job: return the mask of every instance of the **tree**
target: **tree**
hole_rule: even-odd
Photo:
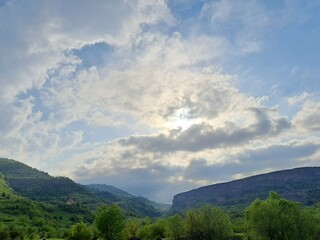
[[[162,220],[158,220],[158,221],[150,223],[142,227],[139,232],[139,236],[141,239],[148,240],[161,239],[165,238],[165,234],[166,230],[165,222]]]
[[[125,232],[126,238],[127,239],[132,239],[137,238],[141,227],[138,221],[131,220],[133,221],[128,221],[126,224]]]
[[[200,240],[222,240],[227,239],[232,236],[233,232],[231,222],[227,214],[220,209],[211,205],[206,205],[198,209],[192,209],[187,211],[185,220],[186,226],[186,234],[188,239],[193,240],[195,239]]]
[[[284,199],[274,192],[270,192],[268,198],[263,201],[259,199],[255,200],[245,211],[246,223],[249,235],[253,239],[258,239],[281,240],[289,239],[291,240],[300,239],[304,239],[301,235],[303,232],[300,227],[302,226],[301,215],[301,208],[300,204],[290,201]]]
[[[90,227],[86,224],[82,222],[80,223],[78,223],[72,226],[71,227],[69,230],[68,239],[71,240],[92,240],[93,238],[93,232]]]
[[[95,227],[97,228],[100,233],[101,237],[106,240],[118,240],[123,238],[123,231],[125,227],[125,222],[123,214],[121,210],[118,206],[114,205],[109,206],[103,205],[105,206],[102,206],[97,210],[94,222]]]
[[[177,239],[181,239],[184,235],[185,237],[185,226],[182,218],[179,214],[175,214],[167,219],[166,224],[167,228],[167,232],[168,236],[175,240]]]
[[[8,231],[9,230],[4,229],[2,230],[0,230],[0,239],[3,240],[10,240],[10,235]]]

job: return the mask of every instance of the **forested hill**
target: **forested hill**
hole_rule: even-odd
[[[255,198],[265,199],[268,195],[269,191],[274,191],[278,193],[283,197],[303,204],[304,205],[312,205],[320,201],[320,167],[305,167],[303,168],[299,168],[268,173],[229,182],[206,186],[186,192],[174,196],[171,212],[182,212],[188,208],[197,207],[209,203],[219,206],[229,207],[232,206],[248,206]]]
[[[70,199],[77,203],[86,205],[90,207],[100,203],[99,199],[92,194],[88,193],[81,185],[77,184],[70,179],[65,177],[53,177],[46,173],[30,167],[20,162],[8,159],[0,159],[0,173],[2,173],[9,186],[13,189],[16,194],[37,201],[46,202],[54,204],[64,204]]]
[[[0,173],[5,181],[12,190],[15,195],[27,198],[35,201],[52,204],[56,206],[64,207],[71,204],[75,206],[84,207],[90,210],[95,210],[96,207],[102,204],[110,204],[114,203],[122,207],[128,215],[140,217],[148,216],[151,217],[160,216],[162,213],[162,209],[152,204],[153,202],[144,198],[138,198],[120,189],[118,189],[112,186],[96,184],[95,187],[103,187],[99,190],[88,189],[88,187],[76,183],[66,177],[53,177],[46,173],[30,167],[27,165],[11,159],[0,158]]]
[[[102,184],[90,184],[85,186],[88,188],[93,189],[103,192],[107,192],[112,194],[117,197],[133,197],[135,196],[125,191],[110,185]]]

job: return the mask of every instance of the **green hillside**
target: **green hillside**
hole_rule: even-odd
[[[66,204],[69,200],[76,204],[80,204],[90,208],[94,208],[98,205],[102,203],[102,201],[84,189],[81,185],[74,183],[71,179],[64,177],[53,177],[43,172],[16,161],[7,159],[0,159],[0,171],[8,183],[9,186],[13,189],[16,194],[33,200],[54,204]]]
[[[64,205],[64,206],[38,202],[15,194],[12,188],[9,187],[2,173],[0,175],[0,239],[6,231],[15,237],[10,237],[20,239],[21,236],[27,236],[31,239],[55,236],[63,236],[68,228],[73,224],[80,221],[87,222],[92,222],[94,216],[92,212],[78,206]]]
[[[95,189],[100,191],[103,192],[107,192],[112,194],[117,197],[133,197],[135,196],[125,191],[110,185],[102,184],[88,184],[90,185],[85,185],[89,188]]]
[[[61,209],[69,208],[73,207],[75,212],[79,212],[84,215],[95,210],[100,204],[110,204],[115,203],[124,209],[127,215],[138,217],[143,217],[147,216],[152,217],[160,217],[164,210],[160,211],[154,207],[155,203],[145,198],[137,197],[130,194],[122,190],[109,185],[98,184],[94,184],[90,186],[85,186],[75,183],[71,179],[64,177],[53,177],[46,173],[30,167],[15,160],[0,158],[0,172],[10,188],[6,191],[10,191],[16,195],[32,200],[57,206]]]
[[[5,177],[5,178],[9,179],[20,178],[18,179],[24,178],[22,179],[29,178],[52,178],[49,174],[38,170],[20,162],[13,160],[4,158],[0,158],[0,171]]]

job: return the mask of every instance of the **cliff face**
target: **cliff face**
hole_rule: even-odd
[[[312,205],[320,201],[320,167],[305,167],[268,173],[229,182],[211,185],[203,187],[179,194],[174,197],[171,212],[182,212],[189,208],[197,207],[209,203],[218,206],[228,207],[233,206],[240,206],[244,207],[248,205],[257,198],[265,199],[270,191],[274,191],[278,193],[283,197],[290,200],[299,202],[304,205]]]

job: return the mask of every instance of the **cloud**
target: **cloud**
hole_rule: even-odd
[[[91,124],[95,122],[106,125],[111,125],[117,122],[116,117],[103,122],[100,111],[93,112],[89,111],[90,105],[86,108],[81,107],[81,102],[72,95],[79,86],[72,77],[79,71],[81,59],[73,54],[73,50],[99,42],[104,42],[113,46],[126,48],[131,42],[131,38],[139,34],[143,27],[161,22],[167,24],[174,20],[163,1],[148,2],[144,1],[118,1],[106,2],[96,1],[92,2],[82,1],[78,2],[76,8],[72,2],[54,1],[35,2],[31,1],[9,1],[0,8],[1,34],[0,43],[2,47],[0,51],[0,88],[1,108],[5,114],[1,117],[2,148],[6,148],[5,152],[11,152],[15,158],[25,161],[30,158],[34,159],[33,165],[37,165],[40,159],[44,160],[60,154],[64,148],[59,150],[59,142],[65,143],[70,141],[63,139],[75,132],[81,132],[81,130],[71,131],[65,128],[72,123],[85,118]],[[87,75],[83,70],[81,77],[93,78],[93,70],[89,70]],[[92,87],[83,80],[84,87]],[[56,90],[62,88],[66,88],[62,93]],[[96,97],[99,105],[103,104]],[[50,148],[45,144],[51,142]],[[95,95],[94,90],[90,94]],[[47,149],[45,154],[43,149]]]
[[[101,146],[91,152],[95,154],[100,151],[105,153],[88,160],[74,168],[74,177],[79,181],[83,183],[101,182],[118,186],[134,193],[143,195],[166,202],[170,202],[173,195],[181,191],[185,191],[201,186],[249,176],[253,174],[263,173],[278,170],[300,166],[308,166],[308,162],[315,160],[320,148],[319,143],[305,142],[288,143],[281,145],[277,144],[264,147],[254,148],[251,146],[246,149],[242,149],[237,153],[229,150],[218,153],[208,152],[197,157],[188,153],[184,155],[175,154],[153,154],[134,148],[123,147],[115,143],[110,145]],[[187,162],[185,166],[178,164],[179,160]],[[220,159],[216,162],[212,162],[213,159]],[[83,153],[81,157],[86,157]]]
[[[301,94],[291,97],[288,98],[287,101],[289,105],[293,105],[303,102],[311,96],[309,93],[305,92],[301,93]]]
[[[227,35],[232,49],[230,52],[231,56],[238,55],[258,53],[262,51],[263,47],[263,38],[272,24],[272,14],[265,5],[255,1],[235,1],[224,0],[220,1],[210,1],[205,3],[201,9],[200,20],[208,24],[212,33]],[[226,29],[233,29],[230,31],[226,32]]]
[[[256,119],[256,123],[250,125],[245,128],[238,128],[230,122],[227,127],[215,129],[211,126],[204,123],[192,126],[186,130],[170,136],[160,135],[152,137],[131,137],[127,139],[121,140],[120,144],[127,145],[133,145],[145,151],[165,152],[186,151],[194,152],[214,148],[220,148],[237,145],[244,144],[254,139],[273,136],[278,134],[289,127],[290,123],[284,118],[274,119],[270,119],[265,110],[259,109],[251,109],[248,111],[254,114]]]
[[[293,122],[298,128],[299,129],[305,129],[311,131],[316,131],[314,132],[320,131],[320,121],[319,123],[320,115],[320,104],[311,100],[307,100],[303,105],[302,109],[296,115],[293,120]]]
[[[181,183],[176,183],[168,181],[175,176],[180,170],[175,167],[165,166],[151,163],[147,167],[129,168],[118,166],[113,168],[112,171],[98,172],[93,171],[91,172],[84,168],[79,168],[75,174],[78,176],[85,175],[89,178],[80,180],[81,182],[86,183],[94,183],[98,182],[107,184],[111,184],[120,188],[128,191],[133,194],[138,195],[147,196],[162,202],[170,203],[172,199],[171,198],[176,192],[178,190],[183,190],[185,189]]]
[[[296,23],[294,17],[300,8],[287,1],[283,4],[271,5],[252,0],[248,1],[159,1],[127,0],[91,1],[65,2],[61,0],[40,2],[16,0],[8,1],[0,6],[0,99],[0,154],[11,157],[57,175],[68,175],[78,181],[113,184],[134,193],[168,201],[175,193],[205,184],[228,179],[242,172],[247,175],[280,166],[287,167],[315,162],[318,152],[319,108],[315,94],[301,93],[274,107],[272,103],[273,96],[261,96],[255,92],[247,93],[248,87],[256,84],[249,79],[245,87],[239,87],[240,78],[238,66],[249,64],[253,73],[259,70],[246,61],[252,54],[258,62],[266,47],[271,53],[275,51],[269,43],[270,37],[289,24]],[[280,77],[270,78],[262,76],[274,83]],[[298,21],[305,21],[305,7],[302,16]],[[303,68],[295,63],[291,67]]]
[[[232,157],[228,156],[229,160],[222,163],[211,164],[207,159],[192,159],[189,164],[183,172],[183,177],[187,179],[191,179],[195,181],[200,180],[210,182],[220,182],[230,180],[230,175],[235,178],[249,176],[254,172],[258,172],[262,170],[267,171],[271,171],[291,168],[291,166],[305,166],[306,164],[305,159],[309,159],[315,154],[319,152],[320,146],[319,144],[309,143],[297,143],[299,144],[283,145],[272,145],[267,147],[249,150],[245,150],[241,153]]]
[[[59,1],[44,1],[40,2],[24,1],[10,1],[2,7],[0,14],[0,21],[4,23],[0,27],[2,34],[0,42],[2,47],[0,51],[0,62],[1,69],[0,74],[1,94],[2,98],[14,98],[17,94],[32,88],[40,88],[47,80],[49,71],[54,69],[62,62],[66,59],[65,52],[75,48],[80,48],[88,44],[93,44],[97,42],[104,42],[114,45],[125,45],[129,43],[131,37],[139,33],[141,24],[153,24],[159,21],[168,22],[172,19],[164,3],[160,1],[149,3],[145,1],[117,1],[111,0],[107,2],[96,1],[92,2],[82,1],[77,2],[76,8],[73,2]]]

